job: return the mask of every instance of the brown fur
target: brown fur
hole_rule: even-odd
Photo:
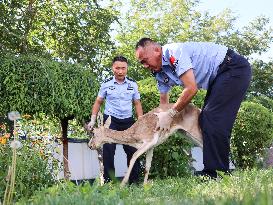
[[[94,136],[87,145],[92,149],[97,149],[106,143],[111,143],[126,144],[134,147],[138,149],[130,161],[130,165],[127,173],[123,180],[122,185],[124,185],[128,180],[131,169],[135,161],[139,156],[145,152],[147,152],[146,161],[146,172],[144,182],[145,184],[147,182],[150,166],[152,158],[153,148],[164,142],[169,136],[178,130],[186,131],[188,137],[199,146],[202,147],[203,144],[202,139],[202,135],[198,123],[198,118],[201,111],[192,104],[187,105],[183,110],[175,115],[171,124],[171,128],[168,132],[163,132],[155,131],[158,119],[155,113],[166,111],[172,107],[172,104],[166,104],[154,109],[143,116],[132,125],[129,129],[122,131],[117,131],[106,128],[102,126],[94,129]]]

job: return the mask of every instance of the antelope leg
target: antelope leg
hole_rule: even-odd
[[[147,150],[151,149],[154,145],[156,145],[157,142],[159,137],[159,133],[155,133],[152,141],[144,143],[141,148],[138,149],[133,155],[130,161],[130,163],[126,174],[123,179],[121,183],[121,186],[123,186],[128,182],[131,171],[137,158],[147,151]]]
[[[145,171],[144,184],[147,184],[148,178],[149,173],[150,169],[153,156],[153,148],[151,148],[151,149],[147,151],[146,156],[146,160]]]

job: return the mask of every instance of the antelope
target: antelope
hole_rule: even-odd
[[[170,130],[166,131],[157,131],[155,130],[158,120],[157,115],[159,112],[166,111],[172,107],[172,104],[164,104],[152,110],[144,115],[134,123],[131,127],[126,130],[122,131],[118,131],[112,130],[106,127],[109,123],[109,117],[104,126],[102,126],[93,129],[93,137],[89,140],[88,146],[92,149],[99,149],[103,144],[108,143],[126,144],[136,148],[137,150],[132,157],[127,171],[120,185],[123,186],[127,183],[132,169],[136,159],[146,152],[146,162],[145,169],[144,184],[148,183],[147,182],[152,160],[153,154],[153,149],[160,144],[166,141],[170,135],[179,130],[185,131],[187,136],[199,147],[203,148],[203,143],[201,131],[199,127],[198,120],[200,112],[200,109],[191,104],[187,105],[184,109],[175,115],[171,124]]]

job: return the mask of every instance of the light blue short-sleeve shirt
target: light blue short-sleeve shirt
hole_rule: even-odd
[[[184,86],[179,77],[183,74],[189,69],[193,69],[193,71],[197,85],[199,89],[208,89],[209,85],[213,80],[216,76],[219,66],[223,61],[225,57],[228,47],[224,46],[213,43],[207,42],[187,42],[183,43],[177,43],[167,44],[162,47],[162,71],[154,73],[155,76],[158,83],[158,88],[161,93],[166,93],[170,90],[172,86],[177,85]]]
[[[110,78],[104,81],[101,86],[99,91],[98,96],[105,99],[105,107],[104,114],[113,116],[114,117],[121,119],[132,117],[132,101],[141,99],[140,98],[140,94],[138,90],[138,87],[136,82],[130,78],[126,77],[123,83],[118,83],[113,76]]]

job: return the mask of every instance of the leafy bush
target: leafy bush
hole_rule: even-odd
[[[39,147],[32,143],[28,141],[24,141],[21,149],[17,151],[16,179],[15,180],[15,195],[14,199],[16,200],[22,197],[28,197],[32,195],[34,191],[43,189],[55,183],[55,181],[52,174],[48,168],[48,162],[43,155]],[[0,147],[0,199],[2,202],[6,186],[6,182],[5,178],[8,173],[8,168],[11,164],[12,154],[12,150],[8,144],[2,144]]]
[[[178,133],[171,136],[170,137],[167,142],[166,142],[155,149],[152,164],[150,177],[155,177],[181,176],[188,174],[191,168],[189,163],[190,157],[186,155],[183,149],[188,151],[192,145],[183,137],[183,134]],[[139,82],[139,88],[141,95],[141,100],[144,112],[146,113],[159,105],[159,101],[160,95],[156,85],[156,82],[154,78],[148,78]],[[182,91],[182,88],[178,86],[172,88],[169,99],[170,102],[174,103],[180,95]],[[196,105],[200,107],[202,106],[204,97],[205,95],[205,91],[199,91],[192,101]]]
[[[150,111],[152,109],[158,106],[159,104],[160,95],[157,88],[155,79],[151,77],[140,81],[138,82],[140,94],[141,94],[141,101],[144,113],[146,113]]]
[[[272,113],[266,108],[259,104],[251,102],[243,102],[239,111],[235,124],[233,128],[232,139],[231,138],[232,145],[231,147],[236,166],[241,168],[254,167],[258,156],[259,157],[262,156],[264,149],[269,147],[272,143],[273,139],[273,117]]]
[[[253,62],[252,67],[253,77],[251,85],[250,83],[249,93],[255,95],[255,96],[259,96],[262,95],[272,99],[273,97],[273,61],[270,61],[266,63],[261,60],[257,60]]]
[[[248,101],[254,102],[262,105],[268,109],[272,112],[273,112],[273,99],[270,98],[264,95],[259,95],[261,96],[250,96],[248,99]]]
[[[160,145],[154,149],[153,161],[152,162],[150,178],[165,178],[171,176],[177,177],[180,176],[184,176],[190,174],[192,169],[190,164],[191,160],[190,155],[187,154],[187,153],[192,145],[192,144],[187,141],[184,137],[184,134],[179,133],[175,133],[163,144]]]
[[[0,94],[1,98],[0,113],[1,115],[5,115],[8,111],[16,110],[23,114],[27,114],[44,113],[49,116],[55,116],[61,119],[69,116],[73,116],[81,122],[84,117],[89,116],[91,102],[95,100],[98,88],[98,83],[96,78],[92,72],[85,67],[79,64],[74,64],[63,62],[59,62],[44,58],[41,58],[34,55],[22,55],[16,56],[9,54],[0,56]]]
[[[16,179],[15,180],[15,200],[16,200],[22,197],[28,197],[32,195],[35,190],[40,190],[54,184],[59,172],[59,168],[61,165],[59,161],[53,157],[53,153],[58,153],[60,151],[55,140],[56,137],[60,136],[60,129],[57,120],[49,118],[43,114],[38,114],[33,116],[27,115],[23,115],[21,119],[17,121],[15,132],[21,140],[23,147],[17,151]],[[5,189],[7,184],[5,178],[8,174],[8,168],[11,164],[12,158],[12,150],[9,144],[13,139],[13,135],[10,137],[6,137],[6,140],[0,143],[0,185],[0,200],[3,200]],[[0,124],[2,128],[7,126],[4,124]],[[8,124],[12,121],[6,120],[6,124]],[[4,138],[7,134],[1,137],[1,132],[0,134],[0,138]],[[6,133],[11,130],[6,129]]]

